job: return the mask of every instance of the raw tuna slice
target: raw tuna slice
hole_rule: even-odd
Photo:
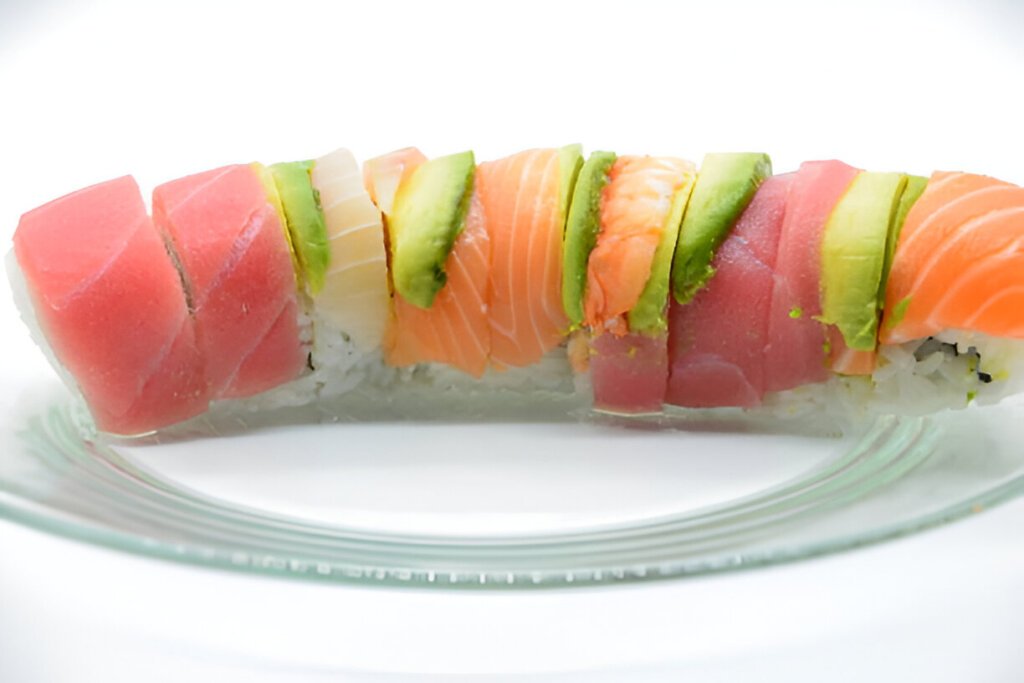
[[[631,333],[621,336],[605,332],[591,339],[591,356],[589,365],[594,396],[594,407],[605,412],[636,414],[661,412],[665,397],[665,389],[668,378],[668,353],[664,335],[653,336]]]
[[[234,165],[174,180],[155,189],[153,197],[154,220],[178,252],[195,316],[197,339],[206,364],[206,374],[212,397],[245,397],[264,391],[299,376],[305,366],[307,351],[299,336],[297,289],[291,253],[278,210],[269,201],[257,168],[249,165]]]
[[[669,347],[671,370],[666,397],[666,403],[689,407],[751,407],[759,405],[765,392],[766,347],[768,342],[768,319],[775,282],[775,262],[793,173],[769,178],[762,184],[713,259],[714,276],[689,304],[681,305],[673,300],[670,315]]]
[[[839,160],[805,162],[795,175],[789,194],[775,266],[776,278],[768,324],[768,342],[764,355],[769,361],[766,369],[765,387],[768,392],[787,390],[803,385],[825,381],[829,376],[827,361],[827,328],[817,320],[821,313],[821,244],[824,227],[828,217],[859,171]]]
[[[180,277],[148,215],[137,185],[131,177],[123,177],[75,192],[23,215],[14,237],[15,254],[40,324],[57,359],[74,378],[101,430],[121,434],[141,434],[203,413],[209,402],[194,334]]]

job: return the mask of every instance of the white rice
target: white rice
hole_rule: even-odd
[[[1024,391],[1024,341],[989,337],[979,333],[950,330],[928,339],[880,348],[876,371],[869,377],[834,376],[825,382],[767,396],[760,411],[782,418],[794,418],[827,416],[841,423],[884,414],[916,416],[964,408],[972,404],[991,405],[1009,396]]]
[[[995,338],[978,333],[952,330],[937,334],[931,342],[917,342],[881,348],[878,368],[873,376],[874,386],[873,401],[880,410],[901,414],[922,414],[965,407],[969,404],[990,405],[1024,389],[1024,341]]]

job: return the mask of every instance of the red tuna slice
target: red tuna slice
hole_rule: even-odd
[[[305,364],[307,351],[299,338],[297,288],[290,251],[278,211],[270,204],[256,169],[249,165],[234,165],[182,178],[157,187],[153,195],[154,220],[175,247],[187,282],[194,312],[198,344],[204,357],[206,377],[213,397],[245,398],[299,376]]]
[[[824,227],[830,214],[860,170],[838,160],[804,162],[797,172],[790,189],[775,266],[776,278],[768,324],[768,342],[764,356],[770,360],[766,367],[765,382],[766,391],[783,391],[803,385],[825,381],[829,376],[826,338],[828,329],[817,320],[821,313],[821,245]]]
[[[296,357],[296,338],[299,334],[298,323],[298,309],[295,300],[286,303],[278,317],[259,345],[242,361],[235,376],[231,379],[222,395],[226,398],[244,397],[267,390],[294,379],[301,369],[296,370],[296,365],[306,363],[308,350],[300,347],[298,351],[300,355]],[[281,362],[281,358],[290,359],[287,363]]]
[[[660,412],[665,398],[665,389],[668,378],[668,366],[667,335],[651,336],[633,333],[620,336],[606,332],[592,339],[589,363],[594,399],[594,408],[608,412],[635,414]]]
[[[116,434],[141,434],[197,415],[207,410],[208,400],[201,362],[179,275],[150,219],[135,180],[127,176],[82,189],[23,215],[14,236],[15,255],[22,271],[41,327],[58,361],[71,373],[89,406],[99,429]]]
[[[760,404],[765,392],[766,357],[765,350],[768,340],[768,320],[775,280],[775,262],[790,189],[795,174],[770,177],[763,183],[716,254],[713,263],[715,275],[688,305],[681,305],[673,300],[670,311],[669,347],[671,370],[666,397],[666,403],[688,407],[753,407]]]

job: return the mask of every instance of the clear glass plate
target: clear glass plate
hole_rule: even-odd
[[[839,432],[819,421],[764,419],[735,414],[684,414],[657,420],[625,420],[588,415],[551,397],[523,401],[495,414],[474,399],[410,413],[392,400],[385,405],[355,395],[327,407],[248,414],[224,411],[161,435],[137,440],[114,440],[96,435],[86,415],[56,386],[52,391],[30,393],[7,418],[0,443],[0,516],[69,537],[140,554],[212,567],[310,580],[445,587],[547,587],[659,579],[760,566],[845,549],[929,528],[1004,501],[1024,489],[1024,407],[1017,403],[916,418],[883,417]]]

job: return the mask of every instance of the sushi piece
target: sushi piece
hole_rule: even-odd
[[[886,291],[886,320],[881,333],[882,343],[893,344],[927,337],[948,329],[968,330],[996,337],[1024,339],[1024,288],[1019,277],[1024,268],[1024,189],[992,178],[964,173],[936,173],[931,178],[922,196],[909,212],[899,238]]]
[[[712,262],[713,275],[687,305],[672,301],[669,340],[671,370],[665,401],[672,405],[695,408],[734,407],[752,408],[760,405],[766,391],[766,376],[769,364],[775,361],[765,353],[769,338],[769,317],[776,278],[776,259],[793,173],[766,179],[740,214],[729,236],[717,251]]]
[[[912,405],[917,413],[964,406],[974,401],[989,403],[1022,389],[1024,366],[1018,344],[1024,336],[1024,286],[1021,279],[1024,263],[1024,188],[984,176],[959,172],[936,172],[930,177],[922,194],[907,214],[895,248],[885,295],[885,307],[880,330],[879,367],[873,376],[876,397],[901,409]]]
[[[819,321],[821,314],[821,249],[824,227],[830,215],[859,172],[855,167],[833,160],[804,162],[795,174],[789,192],[775,264],[776,281],[773,290],[768,326],[768,339],[764,354],[772,360],[765,374],[765,389],[769,392],[777,392],[826,381],[830,377],[827,361],[827,328]]]
[[[299,322],[300,309],[292,251],[276,193],[267,195],[275,186],[260,166],[247,164],[222,167],[158,185],[153,194],[153,220],[177,255],[194,319],[197,343],[204,361],[204,374],[212,398],[240,398],[255,395],[300,376],[307,364],[308,348],[301,338]]]
[[[567,148],[530,150],[502,159],[480,164],[475,178],[491,250],[489,307],[490,363],[498,368],[530,366],[564,342],[570,327],[562,303],[563,236],[567,215],[567,205],[579,166],[579,147],[571,146]]]
[[[85,188],[24,214],[14,235],[15,263],[8,269],[12,277],[22,279],[40,329],[56,360],[84,397],[99,430],[128,435],[144,433],[205,412],[210,396],[195,330],[177,270],[149,216],[135,180],[127,176]]]
[[[587,278],[584,296],[584,320],[592,336],[590,365],[595,407],[600,410],[624,413],[659,412],[663,403],[668,374],[667,327],[666,316],[669,292],[669,272],[684,211],[693,186],[695,168],[691,162],[668,157],[640,157],[625,156],[617,158],[608,171],[608,181],[602,190],[598,231],[595,245],[587,260]]]
[[[384,342],[385,359],[391,365],[401,367],[430,362],[443,363],[476,377],[481,377],[488,367],[490,339],[487,305],[491,255],[489,237],[484,225],[479,196],[472,188],[472,156],[464,160],[454,160],[455,164],[464,164],[458,169],[446,168],[441,171],[458,194],[468,193],[469,202],[463,215],[461,207],[444,220],[458,224],[452,228],[458,233],[443,263],[444,284],[434,295],[429,307],[418,306],[396,291],[393,302],[393,313]],[[403,210],[399,204],[425,203],[438,216],[444,209],[434,205],[438,198],[430,191],[417,190],[408,184],[415,171],[427,161],[416,149],[405,149],[367,162],[363,176],[372,196],[385,213],[390,235],[394,212]],[[407,218],[405,229],[422,237],[423,221]],[[423,262],[438,258],[420,255]]]
[[[371,353],[380,348],[390,311],[390,298],[382,216],[366,191],[360,169],[353,155],[347,149],[339,149],[315,160],[311,175],[312,185],[319,197],[324,216],[328,248],[328,266],[324,274],[322,287],[313,294],[314,331],[316,337],[312,362],[315,368],[338,365],[342,357],[351,361],[353,356]]]

